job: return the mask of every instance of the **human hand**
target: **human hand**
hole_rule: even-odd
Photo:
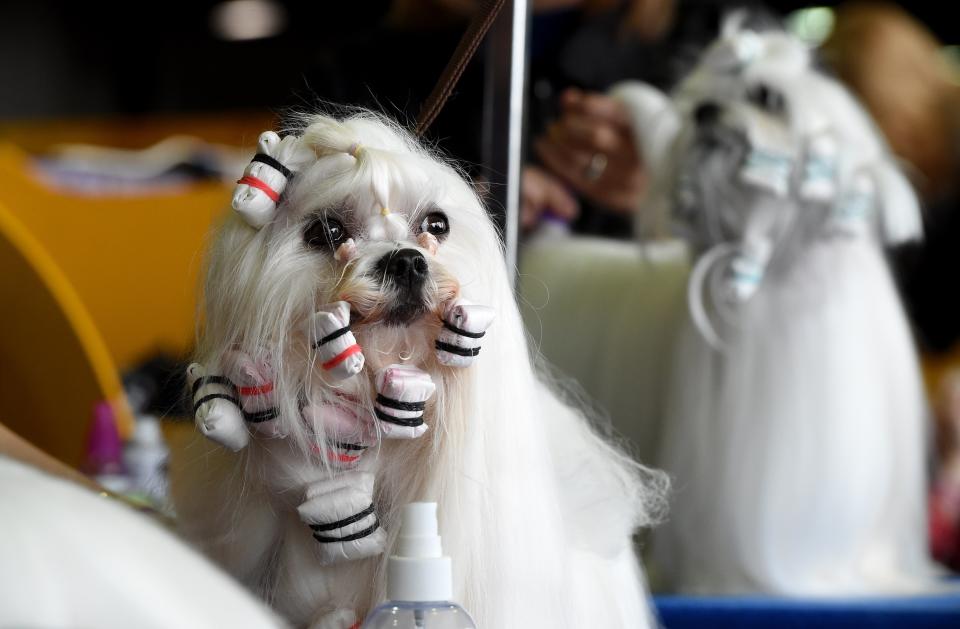
[[[624,213],[635,213],[647,183],[646,173],[635,145],[628,115],[621,104],[608,96],[597,93],[586,93],[571,87],[561,95],[561,116],[548,127],[548,133],[536,141],[534,147],[539,157],[549,169],[586,197],[611,210]]]
[[[580,214],[579,202],[568,190],[565,184],[539,167],[527,165],[523,168],[521,187],[521,227],[525,230],[529,230],[537,225],[542,215],[548,212],[571,223]]]

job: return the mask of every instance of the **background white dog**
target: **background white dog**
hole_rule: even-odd
[[[631,534],[662,506],[663,478],[638,466],[594,430],[581,413],[556,396],[534,371],[495,230],[476,194],[456,169],[418,144],[407,132],[367,112],[343,117],[314,116],[283,140],[271,132],[261,136],[261,151],[242,178],[233,202],[238,214],[225,221],[210,254],[197,363],[190,368],[199,429],[225,449],[200,439],[178,457],[173,486],[180,521],[188,536],[297,625],[348,628],[385,596],[385,550],[393,546],[400,506],[412,501],[437,501],[444,549],[454,560],[455,595],[484,627],[642,627],[650,623],[642,572],[631,545]]]
[[[675,493],[670,520],[653,537],[656,562],[676,588],[708,592],[765,591],[800,595],[902,591],[930,585],[925,509],[924,460],[925,411],[915,350],[880,247],[921,236],[917,201],[869,117],[843,87],[815,69],[808,48],[785,33],[748,31],[736,17],[670,98],[645,85],[623,84],[613,91],[633,116],[637,139],[655,177],[645,217],[668,214],[682,227],[698,258],[689,283],[690,321],[680,339],[660,465],[674,477]]]

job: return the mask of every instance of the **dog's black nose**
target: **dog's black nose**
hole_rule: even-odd
[[[698,126],[706,126],[715,123],[719,119],[721,112],[720,106],[716,103],[708,101],[700,104],[695,109],[693,113],[694,119]]]
[[[426,260],[420,252],[414,249],[407,248],[394,251],[388,254],[381,259],[378,265],[386,277],[399,287],[410,290],[421,288],[427,277],[429,268]]]

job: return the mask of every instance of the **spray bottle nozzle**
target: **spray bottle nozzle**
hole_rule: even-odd
[[[440,558],[442,555],[441,538],[438,533],[437,516],[437,503],[410,503],[403,508],[401,519],[401,526],[397,544],[395,556],[406,558]]]
[[[401,526],[394,555],[390,556],[388,564],[388,599],[396,601],[446,601],[452,597],[452,566],[450,558],[443,555],[437,520],[437,503],[409,503],[402,509]]]

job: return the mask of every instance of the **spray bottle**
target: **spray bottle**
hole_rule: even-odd
[[[452,596],[452,563],[450,557],[442,555],[441,539],[438,532],[436,503],[410,503],[404,507],[395,554],[389,557],[387,577],[387,601],[375,609],[364,622],[362,629],[476,629],[476,625],[464,609],[450,600]]]
[[[164,506],[167,500],[168,484],[166,472],[169,450],[164,440],[159,419],[154,416],[145,414],[137,417],[133,434],[130,440],[126,443],[123,454],[124,463],[132,483],[132,490],[157,506]]]

